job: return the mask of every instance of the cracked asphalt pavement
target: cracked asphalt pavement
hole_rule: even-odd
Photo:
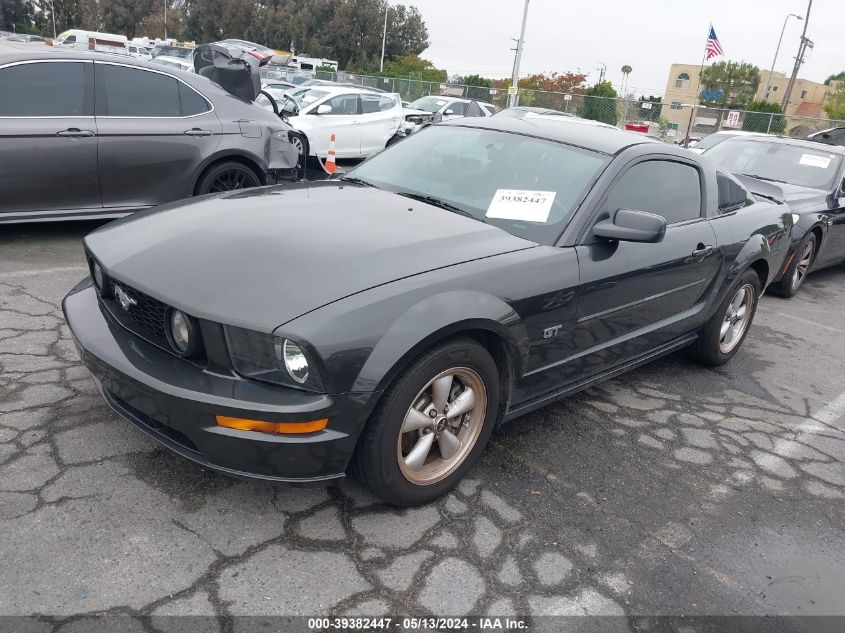
[[[778,623],[809,615],[845,615],[845,464],[845,293],[845,271],[840,267],[811,275],[800,295],[792,300],[764,297],[750,335],[736,358],[722,369],[702,368],[678,353],[513,422],[498,432],[472,476],[438,503],[401,512],[382,506],[352,479],[330,488],[304,488],[247,483],[210,472],[160,447],[106,408],[79,361],[60,310],[60,298],[86,273],[80,240],[96,223],[2,227],[0,245],[0,616],[34,616],[26,630],[95,630],[93,614],[127,615],[139,618],[139,630],[168,630],[174,621],[147,616],[212,614],[201,630],[241,630],[239,615],[608,615],[619,630],[652,630],[656,616],[780,616]]]

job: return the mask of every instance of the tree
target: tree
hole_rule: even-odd
[[[411,79],[438,83],[445,82],[448,75],[446,70],[436,68],[430,60],[423,59],[415,55],[409,54],[385,63],[383,76],[402,78],[407,77]]]
[[[754,98],[760,84],[760,75],[759,68],[749,63],[723,61],[704,68],[701,77],[702,90],[700,96],[702,102],[709,106],[725,108],[735,108],[744,109]]]
[[[840,72],[829,76],[824,82],[825,85],[830,85],[832,81],[845,81],[845,70]]]
[[[742,129],[748,131],[778,134],[782,134],[786,128],[786,122],[780,104],[763,101],[752,101],[746,105],[748,111],[745,115],[743,120]]]
[[[587,89],[583,107],[581,109],[580,115],[584,118],[600,121],[616,126],[617,121],[616,100],[617,94],[610,81],[603,81]]]
[[[463,85],[470,86],[475,86],[488,88],[492,88],[493,84],[491,79],[484,78],[479,75],[475,74],[466,77],[462,80]]]
[[[845,89],[832,93],[828,98],[824,106],[825,111],[829,118],[837,120],[845,120]]]

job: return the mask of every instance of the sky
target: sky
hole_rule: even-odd
[[[636,94],[663,94],[671,63],[700,64],[711,21],[726,55],[724,59],[749,62],[766,71],[770,68],[784,20],[789,13],[805,16],[808,0],[530,0],[521,73],[580,71],[587,74],[590,84],[598,80],[600,64],[607,65],[606,77],[619,89],[622,78],[621,67],[626,64],[632,66],[628,89]],[[479,74],[493,78],[511,76],[515,41],[519,36],[524,0],[401,0],[418,7],[427,23],[431,45],[422,55],[453,75]],[[807,35],[814,43],[798,76],[820,82],[845,68],[845,0],[813,0]],[[775,69],[790,75],[804,23],[790,17]]]

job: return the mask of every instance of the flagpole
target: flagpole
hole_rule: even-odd
[[[712,23],[710,23],[707,33],[707,38],[705,41],[705,45],[700,66],[695,93],[695,100],[690,115],[687,131],[684,142],[684,147],[687,148],[688,146],[693,119],[695,111],[699,102],[699,94],[704,65],[706,60],[707,44],[712,28]]]

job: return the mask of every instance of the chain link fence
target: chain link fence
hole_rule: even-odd
[[[845,121],[757,112],[665,103],[644,100],[590,96],[578,93],[565,93],[520,89],[517,104],[551,109],[602,122],[617,127],[648,134],[667,142],[683,143],[689,127],[689,138],[698,139],[721,130],[742,130],[802,138],[821,130],[845,125]],[[445,82],[430,82],[407,78],[378,77],[345,72],[282,70],[276,69],[272,78],[299,83],[309,78],[315,78],[359,85],[401,95],[403,101],[410,102],[425,96],[442,95],[472,99],[489,103],[501,109],[508,105],[508,89],[464,85]]]

